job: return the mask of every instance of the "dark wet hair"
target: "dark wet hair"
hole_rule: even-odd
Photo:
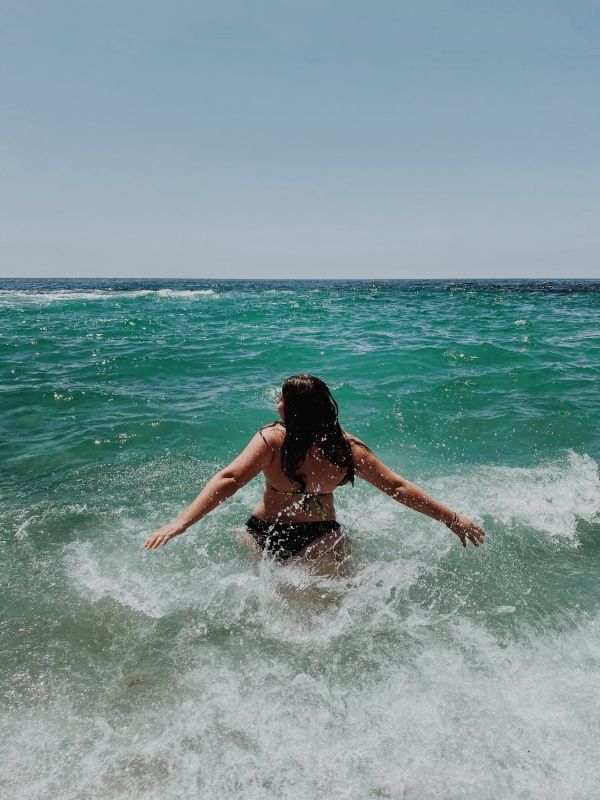
[[[285,421],[286,435],[281,451],[281,462],[283,473],[303,491],[306,487],[306,480],[298,472],[312,444],[317,443],[327,459],[334,464],[346,471],[342,483],[354,482],[354,466],[350,444],[343,432],[338,420],[338,406],[326,384],[317,377],[307,374],[298,374],[285,379],[282,388],[282,393],[285,409]]]

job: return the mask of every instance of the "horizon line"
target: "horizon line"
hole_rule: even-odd
[[[61,280],[68,281],[89,280],[142,281],[216,281],[220,282],[237,281],[323,282],[339,281],[354,282],[395,281],[399,282],[404,281],[504,281],[562,281],[566,280],[577,281],[600,281],[600,277],[584,277],[562,276],[543,277],[537,276],[507,276],[485,277],[454,276],[450,277],[371,277],[367,278],[347,277],[296,278],[286,277],[216,277],[212,276],[204,277],[176,276],[78,276],[43,276],[0,276],[0,281],[7,280],[11,281],[44,280]]]

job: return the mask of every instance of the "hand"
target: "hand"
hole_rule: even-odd
[[[454,519],[447,525],[459,538],[464,548],[466,548],[468,539],[476,547],[483,543],[485,534],[482,528],[465,515],[455,514]]]
[[[148,538],[144,544],[144,548],[149,549],[155,549],[168,543],[172,539],[184,532],[181,528],[174,523],[171,522],[164,525],[156,531]]]

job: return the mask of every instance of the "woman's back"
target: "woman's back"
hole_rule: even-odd
[[[272,520],[277,519],[282,522],[300,522],[318,520],[335,520],[335,510],[333,500],[333,492],[337,486],[346,481],[348,470],[330,461],[318,443],[312,443],[296,473],[305,481],[303,490],[284,473],[282,465],[282,450],[286,433],[284,425],[279,422],[261,429],[260,434],[267,443],[272,454],[270,462],[263,470],[265,477],[265,489],[264,496],[254,510],[254,515],[262,519]]]

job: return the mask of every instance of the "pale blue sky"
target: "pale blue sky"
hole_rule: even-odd
[[[361,277],[600,277],[600,2],[461,2],[352,2],[250,2],[83,2],[0,1],[0,276]]]

